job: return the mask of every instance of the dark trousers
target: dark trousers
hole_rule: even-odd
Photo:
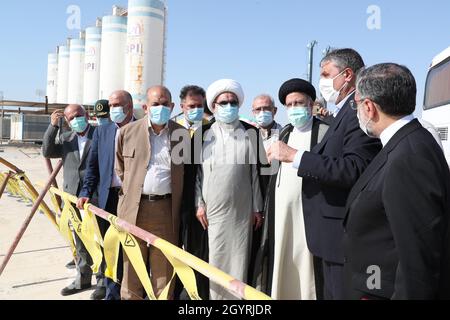
[[[82,286],[91,285],[91,281],[93,273],[91,266],[93,263],[92,259],[88,251],[82,241],[79,237],[75,231],[73,233],[75,242],[76,256],[75,258],[77,273],[75,281],[76,288],[81,288]],[[96,274],[97,286],[98,288],[104,286],[105,286],[104,276],[104,272],[100,272]],[[79,219],[82,219],[81,215],[78,209],[75,208],[77,214]]]
[[[92,263],[92,259],[88,252],[83,243],[76,233],[77,232],[73,232],[76,252],[76,256],[75,258],[77,273],[75,281],[76,288],[81,289],[82,286],[91,285],[91,281],[93,273],[91,267]]]
[[[85,247],[83,243],[76,233],[74,231],[76,254],[75,263],[76,261],[77,274],[75,282],[77,288],[81,288],[83,286],[91,284],[91,279],[93,274],[91,266],[93,263],[92,259],[89,253]],[[104,275],[105,268],[101,264],[99,272],[96,275],[96,287],[98,288],[106,286]]]
[[[323,267],[323,263],[322,259],[316,256],[313,256],[314,275],[315,279],[316,296],[317,300],[324,300],[324,282]]]
[[[324,291],[324,300],[344,300],[344,279],[343,274],[344,266],[345,265],[326,261],[323,261],[323,269]]]
[[[106,293],[105,300],[121,300],[120,294],[121,286],[120,284],[122,280],[123,276],[123,259],[122,249],[119,250],[118,264],[117,267],[117,278],[118,284],[111,279],[105,278]],[[119,188],[110,188],[109,194],[106,206],[105,211],[114,215],[117,215],[117,211],[119,195]],[[104,238],[108,229],[110,225],[109,222],[99,218],[99,228],[103,238]],[[105,269],[107,264],[103,260],[102,264],[102,268]]]
[[[200,223],[195,217],[194,209],[188,210],[189,211],[183,213],[180,235],[181,243],[186,251],[195,256],[207,262],[209,258],[208,235],[208,231],[204,230]],[[202,300],[209,300],[209,278],[194,270],[194,273],[196,278],[198,293]],[[176,276],[175,295],[175,300],[191,300],[181,281]]]

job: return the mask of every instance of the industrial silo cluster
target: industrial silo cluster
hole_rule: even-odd
[[[142,106],[145,102],[147,89],[153,85],[163,84],[164,80],[165,50],[165,43],[167,8],[164,1],[158,0],[129,0],[127,10],[114,6],[112,14],[97,20],[97,24],[81,32],[79,39],[69,39],[65,45],[57,47],[57,53],[48,54],[47,94],[49,103],[93,105],[98,99],[107,99],[112,92],[116,90],[124,89],[131,93],[134,99],[135,115],[139,118],[143,116]]]

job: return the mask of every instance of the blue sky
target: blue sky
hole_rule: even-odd
[[[319,61],[326,46],[339,47],[353,47],[361,53],[367,65],[383,62],[396,62],[408,66],[415,75],[419,89],[417,103],[419,110],[422,105],[426,73],[432,58],[441,51],[450,46],[450,1],[440,0],[414,2],[403,0],[343,0],[339,1],[267,0],[168,0],[169,13],[166,84],[176,97],[184,84],[197,84],[206,87],[215,80],[222,78],[233,78],[241,82],[246,93],[246,101],[243,115],[249,115],[252,98],[260,93],[268,93],[276,97],[280,84],[293,77],[306,77],[307,63],[307,43],[316,39],[319,43],[316,49],[313,84],[317,86],[319,78]],[[43,0],[37,1],[2,1],[3,14],[0,23],[0,38],[2,42],[0,53],[0,89],[4,94],[5,99],[37,100],[36,89],[46,89],[47,54],[55,50],[56,45],[63,44],[68,36],[76,36],[77,32],[66,28],[67,12],[68,5],[78,5],[81,10],[82,28],[95,24],[95,17],[110,14],[113,3],[126,6],[127,0]],[[370,5],[377,5],[381,11],[381,30],[368,30],[367,25],[368,15],[367,10]],[[286,122],[285,111],[280,107],[280,122]]]

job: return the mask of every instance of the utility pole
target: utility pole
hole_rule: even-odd
[[[315,40],[313,40],[313,41],[309,43],[307,47],[309,50],[308,69],[308,79],[310,83],[312,83],[313,71],[314,50],[314,47],[319,43]]]
[[[324,57],[330,53],[333,49],[331,46],[329,46],[324,50],[323,49],[322,53]]]

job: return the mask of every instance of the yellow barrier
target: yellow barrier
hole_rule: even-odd
[[[107,268],[107,275],[115,280],[115,274],[119,245],[121,243],[150,299],[157,299],[154,293],[148,273],[138,246],[128,244],[137,242],[135,236],[162,251],[174,268],[174,272],[178,275],[192,300],[200,299],[197,290],[193,269],[203,274],[211,280],[227,289],[239,298],[250,300],[271,300],[268,296],[236,279],[176,246],[148,232],[130,224],[90,204],[85,205],[85,215],[80,229],[80,223],[74,214],[72,205],[77,202],[77,198],[58,189],[51,187],[50,192],[54,195],[58,195],[63,199],[65,208],[70,206],[72,209],[63,210],[60,222],[60,230],[67,230],[65,226],[70,221],[76,231],[80,231],[81,237],[89,252],[96,251],[95,246],[103,243]],[[104,241],[102,241],[97,224],[93,222],[95,215],[110,222],[111,226],[106,235]],[[159,298],[166,299],[169,290],[170,282]],[[92,260],[99,259],[95,252]],[[99,239],[93,245],[93,237]]]
[[[31,204],[35,203],[39,195],[31,182],[25,173],[21,172],[22,173],[10,173],[6,186],[6,190],[11,196],[19,198],[23,201]],[[55,216],[44,201],[39,205],[39,210],[45,214],[56,227],[58,226],[56,221]],[[1,173],[0,176],[1,181],[4,182],[8,173]]]
[[[20,181],[21,180],[17,179],[17,175],[13,173],[9,178],[8,182],[6,186],[6,192],[8,192],[11,196],[19,198],[26,202],[31,202],[32,200],[26,194],[22,188],[20,186]],[[1,175],[5,176],[4,177],[6,176],[6,173],[5,173]],[[6,178],[1,178],[3,180]]]
[[[90,204],[86,205],[83,219],[79,219],[77,212],[73,205],[77,202],[77,198],[54,187],[50,188],[50,197],[56,213],[62,213],[57,222],[58,215],[51,211],[43,200],[45,192],[50,185],[46,186],[40,196],[24,172],[19,169],[1,157],[0,162],[16,172],[0,173],[0,183],[2,194],[5,189],[11,195],[34,204],[33,210],[37,209],[37,203],[40,199],[39,208],[52,222],[71,245],[74,255],[75,249],[70,225],[83,242],[93,261],[93,271],[97,272],[103,257],[101,248],[103,245],[107,269],[106,274],[115,280],[118,251],[121,243],[150,299],[157,299],[154,292],[148,273],[135,237],[137,237],[160,250],[172,265],[174,269],[174,276],[158,299],[162,300],[167,299],[171,283],[177,273],[186,290],[192,300],[199,300],[195,278],[194,269],[228,290],[238,297],[247,300],[271,300],[268,296],[234,278],[172,244],[118,218]],[[111,226],[103,240],[100,233],[95,215],[110,222]],[[17,244],[32,216],[30,215],[15,242]],[[63,211],[55,196],[60,196],[64,202]],[[54,179],[61,168],[60,163],[50,179]],[[9,258],[2,265],[2,272]],[[15,246],[13,245],[9,257],[11,256]]]

